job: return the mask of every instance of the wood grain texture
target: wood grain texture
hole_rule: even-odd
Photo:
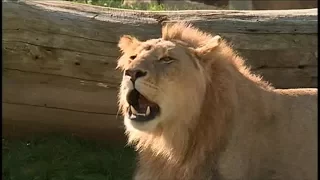
[[[95,114],[84,112],[79,112],[62,109],[52,108],[25,104],[11,103],[6,103],[2,102],[2,118],[4,127],[14,127],[19,130],[28,133],[33,132],[38,133],[36,132],[44,133],[45,129],[45,133],[62,132],[68,132],[73,134],[85,136],[94,138],[98,138],[110,141],[124,140],[124,130],[121,116],[116,119],[115,115]],[[4,135],[9,134],[13,132],[6,131]],[[21,130],[22,127],[28,128],[24,130]],[[19,132],[12,134],[19,134]]]
[[[300,69],[298,68],[266,68],[254,70],[257,74],[263,75],[263,79],[273,79],[272,84],[274,86],[280,88],[296,88],[313,87],[317,87],[318,85],[318,81],[317,77],[318,73],[318,68],[316,67],[301,67]]]
[[[117,88],[111,87],[104,83],[91,81],[88,81],[47,74],[26,72],[14,70],[9,70],[5,69],[3,72],[2,80],[5,85],[2,92],[3,98],[2,102],[13,103],[20,103],[39,106],[63,109],[81,112],[86,112],[90,113],[112,115],[116,116],[117,112]]]
[[[117,113],[117,93],[119,84],[121,80],[121,73],[115,69],[117,60],[120,55],[117,45],[120,36],[126,34],[133,35],[142,40],[159,37],[161,33],[161,24],[179,21],[188,21],[205,31],[221,35],[246,59],[246,64],[278,88],[317,87],[318,42],[317,37],[317,9],[274,11],[237,11],[229,10],[175,11],[157,12],[125,10],[80,4],[64,1],[30,1],[3,2],[3,87],[3,103],[13,104],[5,116],[7,120],[15,120],[21,118],[19,113],[14,113],[14,108],[18,112],[22,110],[21,106],[30,106],[29,110],[35,112],[24,116],[35,116],[35,113],[41,113],[39,109],[85,113],[84,117],[92,121],[98,116],[96,123],[100,123],[104,117],[110,120],[110,127],[114,127],[116,122],[121,125],[122,121],[116,121],[115,117]],[[66,123],[77,124],[77,118],[72,118],[69,113],[65,115],[69,117]],[[50,121],[53,119],[47,116],[37,115],[37,120]],[[32,118],[22,117],[27,121]]]

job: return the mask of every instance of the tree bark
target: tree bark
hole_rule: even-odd
[[[178,11],[156,12],[125,10],[87,5],[61,1],[23,1],[18,2],[3,2],[3,98],[2,102],[4,125],[24,127],[29,123],[37,124],[33,128],[46,126],[59,130],[63,129],[78,134],[90,135],[94,134],[106,138],[123,137],[122,117],[117,116],[117,93],[119,84],[121,80],[121,73],[115,70],[117,59],[120,55],[116,44],[122,34],[131,34],[142,40],[159,37],[162,23],[173,22],[182,20],[191,22],[196,26],[206,31],[218,34],[232,43],[238,52],[247,59],[247,64],[278,88],[317,87],[317,9],[274,11],[219,11],[215,10],[197,11]]]

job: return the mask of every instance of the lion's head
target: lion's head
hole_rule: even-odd
[[[302,108],[301,102],[306,102],[305,112],[309,112],[311,106],[315,112],[317,91],[302,90],[301,96],[294,100],[299,92],[295,90],[283,92],[283,95],[258,76],[251,74],[244,62],[220,36],[207,34],[185,23],[179,23],[164,26],[162,30],[162,37],[158,39],[153,39],[142,42],[131,36],[122,36],[118,45],[123,53],[118,62],[118,68],[124,72],[119,95],[119,106],[125,120],[126,131],[130,143],[134,143],[139,152],[138,169],[135,176],[136,180],[155,179],[212,179],[221,174],[228,179],[248,179],[245,173],[250,172],[265,173],[260,169],[271,170],[263,166],[259,166],[261,161],[275,159],[272,153],[279,154],[278,138],[284,135],[279,129],[284,128],[287,135],[287,122],[298,122],[302,118],[310,117],[307,113],[305,117],[300,116],[294,121],[292,107]],[[311,116],[306,122],[316,122],[316,112]],[[298,125],[292,126],[302,132],[306,132],[304,126]],[[315,152],[316,142],[310,139],[312,146],[309,152]],[[290,136],[286,136],[281,140],[286,144]],[[309,162],[315,158],[306,154]],[[313,161],[309,167],[313,167],[317,161]],[[289,149],[285,148],[280,152],[284,153]],[[293,158],[287,158],[288,165]],[[292,131],[290,135],[295,135],[296,131]],[[296,147],[295,139],[291,142]],[[278,111],[283,106],[283,111]],[[282,117],[287,117],[287,121]]]
[[[230,119],[233,114],[232,110],[237,101],[235,83],[234,78],[241,76],[245,79],[250,79],[264,88],[272,88],[257,76],[252,75],[243,63],[244,62],[220,36],[208,34],[201,31],[189,24],[180,22],[166,25],[162,29],[162,37],[158,39],[151,39],[143,42],[133,37],[126,35],[121,37],[118,45],[122,52],[122,56],[118,59],[118,68],[124,72],[119,94],[119,107],[124,117],[124,122],[129,139],[129,143],[135,143],[137,149],[141,150],[151,148],[154,153],[177,158],[188,152],[191,146],[209,139],[212,144],[221,144],[228,122],[224,119]]]
[[[119,96],[120,107],[125,118],[125,124],[127,128],[142,131],[152,131],[160,127],[165,128],[176,123],[191,123],[186,121],[191,119],[199,113],[206,89],[206,82],[208,79],[205,69],[209,62],[205,58],[205,54],[209,53],[220,44],[221,39],[218,35],[213,37],[203,33],[203,39],[211,39],[208,41],[201,41],[200,37],[198,42],[193,42],[183,41],[180,39],[182,34],[179,33],[180,28],[189,26],[185,24],[177,24],[172,26],[165,26],[162,30],[162,38],[149,40],[142,42],[133,37],[126,35],[121,38],[118,45],[123,53],[122,57],[118,60],[118,66],[123,72],[123,79],[121,85]]]

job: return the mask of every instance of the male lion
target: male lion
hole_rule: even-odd
[[[317,180],[317,89],[290,89],[286,90],[274,89],[270,85],[251,73],[243,63],[243,59],[237,55],[219,35],[213,36],[203,32],[186,23],[177,23],[172,25],[165,25],[162,29],[162,38],[149,40],[142,42],[133,37],[126,35],[121,37],[118,45],[123,54],[118,61],[118,66],[123,72],[123,78],[120,89],[119,98],[119,107],[124,117],[124,122],[129,143],[134,144],[139,154],[139,160],[134,178],[136,180],[272,180]]]

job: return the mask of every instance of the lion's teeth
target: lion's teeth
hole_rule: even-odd
[[[130,106],[132,114],[133,114],[141,116],[146,116],[150,115],[151,111],[151,110],[150,106],[148,106],[145,113],[140,113],[132,106]]]
[[[130,106],[132,113],[133,114],[141,116],[146,116],[146,114],[144,113],[140,113],[132,106]]]
[[[135,114],[140,114],[133,108],[135,107],[131,106],[130,105],[132,113]]]
[[[145,114],[146,114],[147,117],[150,113],[152,111],[150,110],[150,106],[148,106]]]

